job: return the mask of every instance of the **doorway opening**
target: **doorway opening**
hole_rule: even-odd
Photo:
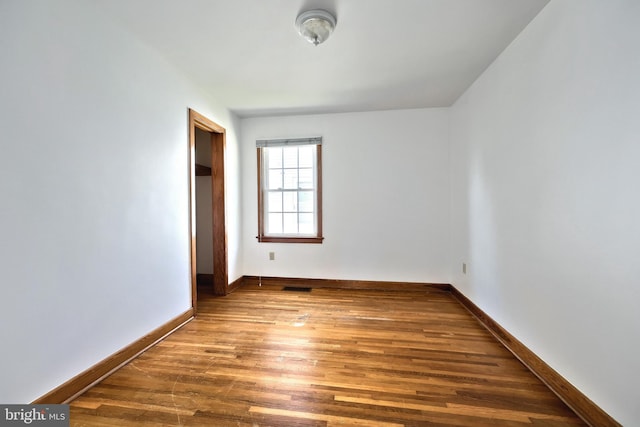
[[[226,225],[225,216],[225,196],[224,165],[226,136],[225,129],[209,119],[189,108],[189,143],[190,197],[189,204],[190,214],[191,274],[192,306],[197,312],[198,278],[198,258],[203,267],[201,276],[203,282],[214,295],[225,296],[228,290]],[[210,197],[202,197],[198,199],[210,201],[210,209],[201,206],[201,210],[196,208],[197,192],[202,196],[203,190],[210,193]],[[205,183],[200,189],[196,177],[206,177],[210,177],[208,187]],[[211,240],[202,244],[197,243],[198,238]],[[198,211],[204,214],[204,218],[197,218]],[[201,226],[198,231],[198,222]]]

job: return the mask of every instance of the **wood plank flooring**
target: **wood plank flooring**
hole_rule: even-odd
[[[226,297],[200,296],[199,317],[82,395],[71,403],[71,426],[130,426],[134,425],[286,427],[291,426],[572,426],[585,424],[505,349],[447,292],[417,290],[385,291],[314,288],[311,292],[284,291],[278,286],[244,286]]]

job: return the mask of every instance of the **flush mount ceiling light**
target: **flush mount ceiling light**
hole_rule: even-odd
[[[301,13],[297,18],[295,24],[298,31],[305,39],[316,46],[326,40],[335,28],[336,22],[335,17],[326,11],[317,9],[319,10],[311,10]]]

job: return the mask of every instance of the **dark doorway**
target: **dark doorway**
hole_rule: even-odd
[[[211,224],[209,236],[212,240],[211,255],[211,263],[213,267],[211,290],[216,295],[226,295],[228,287],[226,227],[225,216],[225,183],[224,179],[225,137],[225,129],[214,122],[189,108],[189,151],[190,173],[190,200],[189,204],[190,214],[191,249],[191,271],[192,305],[197,310],[197,279],[198,275],[197,262],[198,257],[196,235],[196,175],[202,176],[211,175]],[[210,142],[210,164],[201,164],[196,162],[196,138],[199,144]]]

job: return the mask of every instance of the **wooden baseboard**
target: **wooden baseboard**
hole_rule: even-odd
[[[381,290],[414,290],[437,291],[450,291],[450,284],[436,283],[408,282],[398,282],[376,281],[352,280],[326,279],[295,278],[255,276],[243,276],[243,284],[252,285],[256,285],[260,283],[264,285],[281,286],[294,286],[316,288],[333,288],[356,289]]]
[[[157,343],[188,322],[193,319],[194,313],[193,309],[190,309],[124,348],[115,353],[46,394],[35,400],[32,404],[56,404],[69,402],[92,386],[106,377]]]
[[[241,277],[237,279],[233,282],[228,285],[228,293],[230,293],[236,290],[244,284],[244,276],[241,276]]]
[[[591,427],[620,427],[621,425],[597,405],[564,378],[506,330],[496,322],[453,286],[451,286],[451,293],[463,306],[517,358],[570,408]]]

